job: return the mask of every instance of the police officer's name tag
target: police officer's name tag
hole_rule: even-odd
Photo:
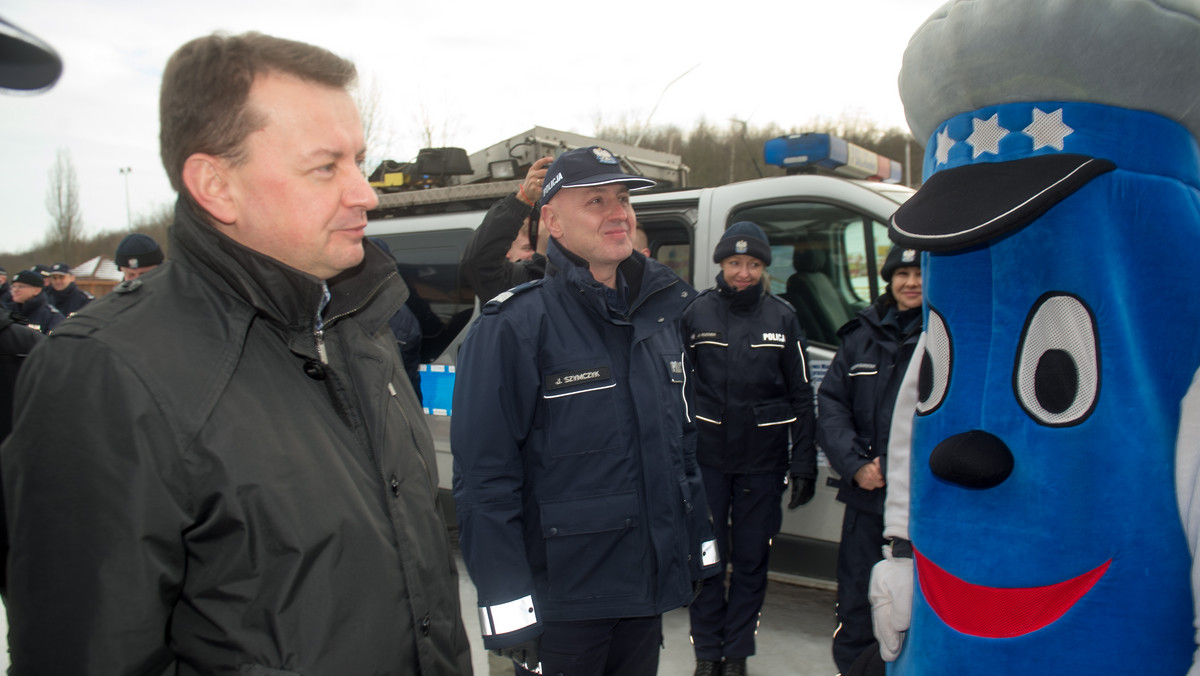
[[[544,386],[545,396],[549,397],[589,390],[595,388],[598,384],[610,382],[610,368],[607,365],[564,372],[553,373],[545,377]]]
[[[727,342],[723,332],[712,330],[698,330],[691,333],[691,347],[696,347],[700,345],[712,345],[722,347],[727,347]]]

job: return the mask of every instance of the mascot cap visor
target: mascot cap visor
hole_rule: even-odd
[[[1023,227],[1084,186],[1094,178],[1115,168],[1113,162],[1081,155],[1054,154],[1003,162],[974,164],[940,171],[932,175],[915,195],[903,204],[891,218],[890,237],[897,245],[931,251],[950,251],[976,245]]]
[[[22,91],[39,91],[52,86],[58,79],[62,72],[62,61],[52,47],[30,34],[0,18],[0,88]]]

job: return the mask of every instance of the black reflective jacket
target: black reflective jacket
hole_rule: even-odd
[[[94,299],[93,295],[79,288],[73,281],[61,291],[56,290],[47,285],[44,291],[48,300],[64,317],[68,317],[82,308]]]
[[[44,334],[49,334],[66,317],[51,304],[45,290],[29,298],[25,303],[14,304],[14,310],[29,327],[37,330]]]
[[[860,312],[838,331],[842,342],[818,390],[817,440],[833,468],[841,477],[837,499],[860,510],[878,514],[883,514],[885,489],[863,490],[853,482],[853,476],[860,468],[879,455],[885,459],[891,421],[899,384],[910,361],[920,333],[920,309],[899,313],[880,299]]]
[[[807,345],[794,310],[783,298],[763,293],[761,284],[739,292],[727,286],[718,272],[718,286],[702,293],[684,314],[683,331],[696,371],[698,450],[699,463],[729,473],[766,473],[787,471],[802,478],[816,479],[816,466],[814,444],[814,398],[807,361]]]
[[[321,281],[258,254],[217,233],[181,201],[171,233],[171,260],[80,310],[29,357],[19,379],[15,428],[2,450],[4,488],[11,529],[9,632],[13,674],[470,674],[471,666],[460,614],[457,578],[444,521],[436,507],[436,475],[431,438],[403,369],[387,321],[405,300],[395,263],[371,245],[362,264],[330,281],[323,330],[315,327],[323,293]]]

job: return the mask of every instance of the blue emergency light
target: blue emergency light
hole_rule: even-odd
[[[806,133],[778,137],[764,142],[764,159],[766,163],[785,168],[790,174],[819,169],[844,177],[880,181],[890,183],[900,183],[903,175],[903,164],[838,137],[822,133]]]

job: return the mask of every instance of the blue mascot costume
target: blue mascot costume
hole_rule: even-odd
[[[894,540],[871,580],[876,632],[891,674],[931,676],[941,674],[1189,674],[1196,650],[1194,565],[1200,519],[1197,461],[1200,446],[1200,150],[1200,2],[1177,0],[959,0],[945,4],[914,35],[906,52],[899,85],[913,133],[928,140],[923,188],[893,216],[891,235],[898,244],[924,250],[925,332],[895,416],[885,536]]]

